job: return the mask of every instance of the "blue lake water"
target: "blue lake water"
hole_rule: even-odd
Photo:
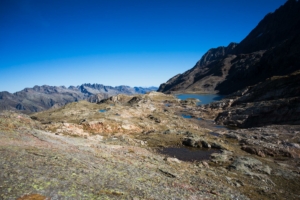
[[[176,97],[182,100],[185,100],[189,98],[193,98],[198,99],[201,101],[197,103],[199,104],[198,105],[208,104],[215,101],[218,101],[224,98],[224,96],[215,94],[180,94],[176,95]]]
[[[99,112],[103,113],[107,111],[108,110],[102,109],[104,110],[99,110]]]
[[[192,116],[190,115],[182,114],[181,116],[184,118],[192,118]]]

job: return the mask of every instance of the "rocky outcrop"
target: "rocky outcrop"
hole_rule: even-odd
[[[202,138],[186,137],[184,139],[183,137],[182,144],[185,146],[197,148],[210,148],[221,149],[226,150],[226,148],[222,145],[218,143],[215,142],[217,141],[210,141],[206,139]]]
[[[235,126],[243,128],[251,127],[256,126],[261,126],[271,124],[300,124],[300,100],[299,96],[294,98],[282,99],[276,100],[257,102],[244,104],[239,106],[235,106],[226,110],[226,111],[220,113],[215,120],[218,124],[221,124],[231,126]]]
[[[232,43],[226,47],[219,47],[214,49],[210,49],[193,68],[182,74],[177,75],[161,85],[158,91],[166,93],[192,92],[193,93],[212,93],[229,94],[242,89],[248,86],[253,85],[273,76],[280,76],[289,74],[300,69],[300,15],[300,2],[295,0],[289,0],[282,6],[273,13],[268,14],[249,34],[245,39],[238,44]]]
[[[229,139],[234,139],[238,141],[240,145],[242,150],[250,154],[256,155],[260,157],[264,157],[283,158],[281,157],[300,158],[299,132],[300,128],[299,125],[292,126],[290,125],[270,125],[272,126],[259,127],[246,129],[242,129],[232,130],[224,135]]]
[[[264,173],[270,175],[271,173],[271,168],[268,166],[264,166],[261,161],[258,160],[250,157],[238,157],[229,167],[229,169],[237,170],[250,175],[254,175],[255,174],[251,171],[256,171]]]
[[[231,126],[235,126],[244,128],[256,126],[260,126],[272,124],[300,124],[300,87],[299,83],[300,77],[300,72],[296,72],[286,76],[272,77],[264,82],[251,87],[249,87],[244,90],[234,94],[230,98],[236,98],[231,100],[232,104],[225,104],[225,102],[229,100],[224,100],[225,105],[229,107],[222,107],[223,111],[218,110],[213,108],[215,112],[219,111],[219,113],[215,120],[219,124]],[[212,105],[206,107],[212,108]]]
[[[12,94],[8,92],[0,92],[0,110],[17,110],[26,113],[36,112],[46,110],[52,108],[57,108],[71,102],[76,102],[82,100],[87,100],[90,102],[98,102],[111,96],[119,94],[126,94],[128,95],[144,93],[158,89],[154,87],[146,88],[137,87],[133,88],[128,86],[116,86],[118,87],[105,86],[101,84],[83,84],[79,86],[71,86],[67,88],[63,86],[58,87],[56,86],[49,86],[45,85],[41,86],[35,86],[32,88],[26,88],[23,90]]]

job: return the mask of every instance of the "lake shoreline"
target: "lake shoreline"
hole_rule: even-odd
[[[226,96],[215,94],[191,94],[187,93],[185,94],[179,94],[173,95],[177,98],[181,100],[185,100],[191,98],[198,99],[200,102],[197,103],[197,105],[201,105],[208,104],[213,102],[218,101],[224,98]]]

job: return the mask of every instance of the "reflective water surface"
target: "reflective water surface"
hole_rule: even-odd
[[[224,96],[215,94],[177,94],[179,95],[174,95],[178,98],[182,100],[185,100],[189,98],[195,98],[200,100],[200,102],[198,102],[198,105],[201,105],[210,103],[216,101],[218,101],[224,98]]]
[[[170,157],[174,157],[180,160],[187,161],[198,161],[207,160],[209,159],[211,154],[220,152],[220,150],[214,149],[203,149],[195,148],[179,147],[181,148],[173,147],[168,147],[158,150],[159,153],[167,155]]]

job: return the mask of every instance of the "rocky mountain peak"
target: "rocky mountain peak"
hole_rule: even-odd
[[[32,90],[38,92],[46,93],[48,94],[53,93],[57,93],[60,89],[64,89],[63,87],[51,86],[46,85],[38,86],[37,85],[33,87]]]
[[[208,65],[211,61],[215,61],[214,60],[223,58],[225,55],[230,54],[237,45],[238,43],[231,42],[227,47],[221,46],[216,48],[212,48],[205,53],[200,60],[196,65],[199,66],[204,66]]]

